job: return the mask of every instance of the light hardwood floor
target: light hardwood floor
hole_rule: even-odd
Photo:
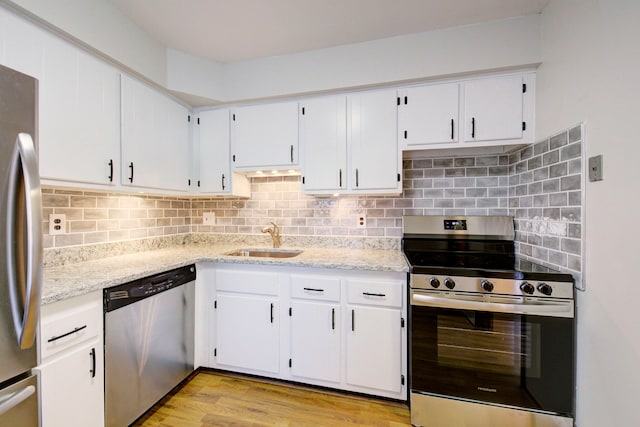
[[[384,426],[394,427],[411,426],[408,408],[404,404],[336,393],[299,386],[286,385],[218,372],[201,371],[196,374],[179,390],[166,397],[134,425],[138,427],[185,427],[208,426]]]

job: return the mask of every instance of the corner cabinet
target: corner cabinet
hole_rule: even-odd
[[[273,169],[277,170],[298,169],[298,102],[281,102],[277,103],[238,107],[231,110],[231,133],[232,163],[235,170]]]
[[[101,291],[43,306],[39,335],[40,363],[36,369],[39,373],[41,388],[41,409],[42,427],[72,426],[94,426],[99,427],[104,425],[104,376],[103,343],[102,300]]]
[[[406,274],[398,272],[353,271],[316,268],[251,265],[204,264],[199,266],[199,285],[204,295],[200,330],[207,330],[204,345],[199,357],[203,366],[402,400],[407,398],[406,374],[407,370],[406,312]]]
[[[243,197],[250,197],[250,184],[247,176],[231,172],[230,141],[230,109],[219,109],[215,110],[205,110],[198,112],[195,135],[198,141],[198,149],[199,179],[197,183],[198,193],[205,195],[227,195]]]
[[[121,177],[123,186],[127,186],[186,193],[190,185],[190,141],[189,128],[191,117],[187,108],[163,94],[142,83],[122,74],[121,80],[122,150],[122,166]]]

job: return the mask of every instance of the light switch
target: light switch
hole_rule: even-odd
[[[597,156],[591,157],[588,160],[588,167],[589,181],[592,182],[599,181],[603,180],[603,158],[601,154]]]

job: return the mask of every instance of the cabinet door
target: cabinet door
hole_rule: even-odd
[[[484,141],[518,139],[522,138],[523,134],[523,76],[508,76],[473,80],[464,83],[465,101],[465,141]]]
[[[341,357],[340,334],[340,306],[333,304],[300,301],[296,301],[292,303],[291,324],[291,374],[294,376],[335,382],[339,382],[341,377],[340,364]]]
[[[346,377],[348,384],[394,392],[400,392],[402,369],[401,359],[402,349],[401,324],[401,311],[397,309],[391,309],[350,305],[348,309],[348,317]]]
[[[255,169],[272,168],[279,169],[296,168],[298,164],[298,102],[284,102],[283,103],[267,104],[243,107],[238,108],[232,111],[232,156],[234,168],[243,169]]]
[[[122,184],[133,186],[176,191],[187,191],[189,178],[189,113],[186,108],[162,94],[126,76],[122,76],[121,86],[122,124]]]
[[[350,146],[350,177],[349,188],[358,191],[381,190],[401,190],[401,184],[399,180],[400,164],[400,156],[397,143],[397,97],[395,91],[374,91],[354,94],[348,96],[349,123],[348,128],[348,142]]]
[[[329,97],[307,100],[300,105],[300,138],[303,157],[302,161],[304,178],[302,187],[304,192],[333,191],[346,188],[347,178],[346,96],[333,96]]]
[[[224,193],[230,191],[230,138],[229,109],[221,109],[217,110],[203,111],[199,113],[200,122],[198,127],[199,131],[200,154],[199,158],[200,168],[200,192],[205,193]]]
[[[456,82],[448,84],[440,84],[416,87],[412,87],[400,92],[400,104],[398,108],[398,116],[399,140],[404,148],[409,148],[427,144],[452,143],[458,141],[459,91],[459,86]]]
[[[221,365],[273,373],[279,373],[279,336],[278,299],[274,298],[250,295],[218,293],[216,315],[216,335],[217,339],[216,350],[216,362]]]
[[[43,427],[54,426],[104,426],[103,383],[104,379],[102,346],[96,341],[85,345],[70,353],[54,361],[40,366],[42,423]]]
[[[119,75],[117,71],[89,55],[54,37],[50,37],[45,44],[45,64],[40,87],[40,171],[42,178],[65,181],[107,185],[112,185],[118,181],[114,178],[119,166],[120,127],[119,90]]]

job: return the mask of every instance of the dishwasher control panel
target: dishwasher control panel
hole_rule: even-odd
[[[104,311],[108,312],[135,302],[140,300],[193,281],[196,277],[195,265],[190,265],[140,279],[124,284],[108,288],[104,290]]]

